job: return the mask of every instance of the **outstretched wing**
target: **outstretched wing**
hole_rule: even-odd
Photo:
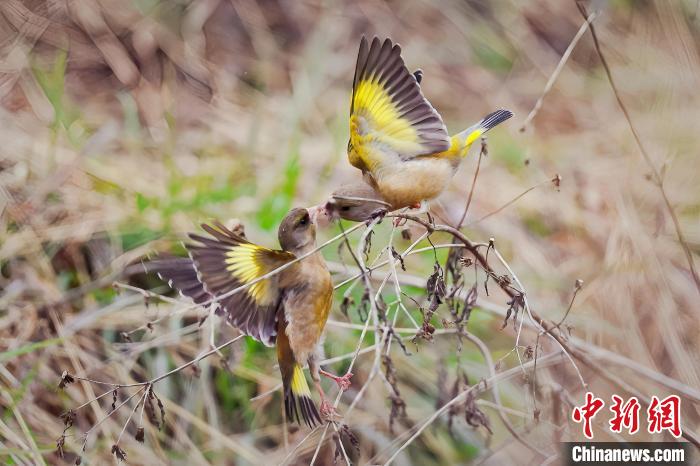
[[[363,37],[360,46],[354,78],[350,120],[350,139],[348,153],[351,164],[363,170],[371,169],[376,164],[394,159],[403,160],[447,150],[450,144],[448,134],[440,116],[422,94],[416,75],[409,72],[402,59],[400,46],[387,39],[382,42],[375,37],[371,44]]]
[[[164,257],[160,256],[156,259],[143,263],[146,273],[156,273],[160,279],[166,282],[170,288],[176,290],[183,296],[191,298],[196,304],[201,304],[210,300],[214,297],[205,290],[198,278],[197,272],[193,262],[189,257]]]
[[[274,344],[276,333],[277,312],[281,299],[277,275],[254,283],[259,278],[296,258],[292,253],[265,248],[251,243],[219,223],[215,223],[213,227],[203,223],[202,227],[211,237],[189,234],[194,243],[186,245],[197,272],[198,278],[206,291],[215,297],[222,297],[219,304],[231,323],[244,333],[270,346]],[[225,296],[235,289],[250,283],[254,284],[229,296]]]

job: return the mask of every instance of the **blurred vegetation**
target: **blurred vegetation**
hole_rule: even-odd
[[[491,133],[464,231],[477,242],[495,242],[527,288],[528,298],[544,316],[558,322],[569,304],[577,278],[585,282],[568,319],[573,337],[624,356],[684,386],[700,387],[697,293],[667,211],[652,184],[587,34],[582,38],[529,128],[517,131],[582,22],[574,1],[380,1],[342,2],[95,0],[80,2],[6,0],[0,4],[0,46],[3,58],[0,94],[0,458],[4,464],[71,464],[79,454],[86,465],[117,461],[110,451],[131,410],[122,409],[92,432],[83,453],[81,434],[109,413],[112,395],[81,409],[66,441],[64,460],[58,458],[55,442],[65,426],[59,415],[101,394],[105,387],[80,381],[57,391],[62,371],[117,383],[142,382],[173,369],[209,349],[211,324],[218,345],[237,333],[205,313],[112,286],[114,282],[169,294],[163,283],[144,273],[139,261],[158,252],[184,253],[180,240],[212,218],[243,221],[249,239],[276,247],[276,227],[289,208],[319,204],[337,185],[360,177],[345,159],[349,94],[360,35],[388,36],[402,44],[408,67],[424,69],[423,90],[454,132],[498,107],[514,109],[515,120]],[[598,34],[632,116],[664,177],[664,184],[694,255],[700,250],[699,134],[700,28],[695,1],[667,2],[599,1]],[[309,431],[284,424],[280,390],[251,401],[279,386],[274,351],[246,338],[224,352],[159,382],[154,389],[166,407],[166,425],[160,430],[147,422],[145,443],[134,441],[136,425],[130,425],[120,443],[132,464],[201,464],[310,463],[321,432],[302,443]],[[406,352],[392,343],[391,354],[407,415],[390,426],[391,392],[385,365],[345,421],[359,442],[357,449],[345,436],[342,442],[356,464],[384,463],[419,424],[450,398],[464,375],[472,385],[490,374],[475,345],[447,333],[416,342],[406,333]],[[579,426],[570,422],[570,403],[580,401],[583,391],[573,368],[563,357],[560,363],[498,384],[508,415],[521,437],[554,454],[557,441],[582,439]],[[476,402],[490,420],[490,429],[468,425],[464,411],[440,418],[396,458],[395,464],[530,464],[538,461],[500,422],[489,391]],[[549,354],[559,349],[526,328],[516,357],[514,320],[501,329],[507,298],[478,273],[478,305],[471,313],[467,331],[486,342],[501,372],[517,366],[529,347]],[[362,286],[350,290],[346,315],[341,310],[346,285],[337,290],[324,348],[329,359],[355,352],[364,321]],[[426,281],[436,259],[444,265],[447,249],[407,256],[403,299],[411,317],[391,308],[399,329],[422,323]],[[470,157],[434,208],[441,218],[454,224],[463,211],[478,158]],[[336,243],[323,250],[338,284],[356,271],[351,256]],[[344,413],[370,375],[373,351],[358,356],[352,389],[343,396],[339,411]],[[621,379],[651,396],[671,393],[630,367],[615,368]],[[384,221],[373,235],[370,263],[391,237],[391,222]],[[617,389],[582,367],[589,389],[603,397]],[[331,430],[315,464],[333,464],[337,446]],[[697,400],[683,398],[685,427],[699,425]],[[496,215],[474,224],[538,183],[538,187]],[[450,315],[443,304],[432,322],[440,330]],[[400,252],[411,244],[397,231],[392,240]],[[601,419],[596,428],[601,440],[614,440]],[[386,304],[398,299],[390,284],[382,295]],[[350,364],[346,358],[330,367],[341,374]],[[430,237],[433,244],[453,242],[447,234]],[[547,182],[557,173],[564,179],[559,190]],[[369,331],[361,346],[375,345],[375,332]],[[336,228],[319,233],[319,242],[336,235]],[[413,225],[407,235],[416,240],[423,231]],[[472,269],[466,269],[467,288],[474,281]],[[131,392],[122,388],[116,396],[122,402]]]

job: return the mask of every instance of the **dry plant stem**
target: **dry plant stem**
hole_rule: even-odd
[[[595,11],[586,17],[584,14],[585,23],[583,23],[565,51],[552,74],[547,82],[543,91],[530,112],[521,126],[520,131],[523,132],[542,107],[543,101],[545,97],[550,91],[573,51],[579,41],[591,24],[597,16],[599,12]]]
[[[489,275],[496,276],[485,257],[479,250],[477,245],[470,240],[458,230],[447,225],[433,224],[429,223],[418,217],[407,214],[391,214],[386,217],[398,217],[413,221],[423,226],[429,231],[442,231],[452,234],[454,238],[462,242],[469,251],[473,254],[477,261]],[[519,286],[521,290],[515,290],[502,281],[497,281],[500,288],[512,299],[518,298],[522,297],[526,309],[533,322],[539,322],[542,318],[535,318],[534,314],[529,305],[522,285],[508,265],[494,248],[494,251]],[[561,334],[556,336],[546,331],[561,348],[572,363],[579,376],[579,378],[584,387],[586,386],[580,371],[574,361],[569,348]],[[544,327],[540,328],[544,331]],[[518,352],[519,361],[520,356]]]
[[[309,464],[309,466],[314,466],[315,462],[317,458],[326,436],[329,427],[329,423],[327,423],[324,428],[323,432],[320,439],[314,452],[314,454]]]
[[[490,217],[499,213],[508,207],[516,202],[521,198],[533,190],[541,186],[551,183],[552,180],[546,180],[530,187],[500,207],[493,211],[472,222],[469,223],[465,226],[469,227],[479,223],[485,220]]]
[[[110,386],[116,388],[138,387],[151,385],[180,371],[226,348],[245,336],[246,335],[241,334],[216,347],[192,360],[185,363],[172,370],[145,382],[141,382],[129,384],[120,384],[95,380],[79,376],[72,376],[76,379],[85,381],[97,384]],[[106,395],[103,394],[91,401],[91,402]]]
[[[529,317],[533,323],[536,322],[533,316],[533,314],[529,305],[528,299],[524,291],[524,287],[507,262],[503,258],[498,250],[494,246],[493,250],[499,260],[511,275],[522,292],[523,300],[524,305]],[[559,340],[549,333],[550,338],[558,345],[569,360],[576,371],[580,382],[583,388],[588,387],[578,367],[569,351],[565,348]],[[518,340],[522,329],[522,325],[524,321],[524,315],[521,319],[520,329],[518,333]],[[544,328],[540,327],[540,331],[545,334]],[[516,341],[516,348],[517,346],[517,339]]]
[[[501,400],[500,393],[497,386],[493,384],[492,389],[493,396],[498,414],[504,425],[511,435],[523,445],[534,453],[543,458],[550,456],[544,452],[525,440],[515,429],[506,415],[504,411],[504,407]],[[480,339],[474,335],[469,333],[464,333],[463,336],[473,343],[481,353],[489,370],[489,376],[492,378],[496,377],[496,372],[495,367],[491,353],[486,344]],[[535,365],[536,368],[536,360]]]
[[[579,353],[585,353],[594,359],[628,369],[640,376],[654,382],[695,402],[700,404],[700,390],[682,383],[677,380],[655,371],[631,359],[575,337],[567,336],[566,341],[570,346],[574,356],[579,359]],[[477,307],[502,317],[505,315],[506,311],[502,306],[486,301],[482,298],[478,298]],[[410,286],[417,286],[425,280],[416,276],[403,276],[402,284]],[[330,321],[328,325],[352,328],[353,324],[341,322]],[[416,330],[409,328],[395,328],[394,332],[411,334]],[[528,326],[536,330],[541,334],[540,327],[536,322],[529,322]],[[437,329],[435,334],[448,333],[453,333],[454,329]],[[515,348],[498,360],[503,360],[516,350]],[[457,294],[460,299],[464,299],[466,295],[464,291]],[[560,332],[553,322],[549,322],[556,330]]]
[[[131,395],[126,399],[122,402],[115,406],[115,409],[110,412],[105,416],[103,417],[88,430],[84,433],[84,437],[83,448],[84,450],[87,443],[87,439],[90,433],[96,428],[109,418],[123,406],[140,393],[146,389],[142,387]]]
[[[117,445],[118,445],[125,431],[138,407],[143,404],[145,407],[145,399],[149,392],[149,387],[145,387],[144,394],[139,400],[134,407],[128,417],[115,443]],[[141,391],[140,389],[137,393]]]
[[[586,386],[580,371],[574,362],[573,357],[584,363],[587,367],[613,384],[627,390],[627,388],[634,389],[626,384],[622,384],[619,380],[580,351],[576,351],[568,342],[556,325],[544,319],[532,310],[527,302],[527,298],[522,294],[530,318],[543,332],[551,336],[574,366],[582,383]],[[443,231],[451,234],[457,239],[463,242],[466,248],[470,250],[476,259],[487,272],[493,273],[485,258],[474,244],[460,232],[449,226],[431,224],[415,216],[407,214],[391,214],[386,217],[393,217],[406,218],[422,225],[429,231]],[[700,440],[693,432],[684,431],[682,436],[700,449]],[[522,290],[522,285],[503,258],[495,251],[497,255]],[[511,298],[516,297],[516,292],[509,287],[499,283],[502,290]],[[629,393],[640,393],[636,390]]]
[[[576,285],[573,295],[565,313],[561,320],[556,324],[557,329],[558,328],[562,327],[561,326],[566,320],[572,308],[577,295],[581,288],[582,287]],[[577,284],[578,285],[578,281]]]
[[[627,122],[637,146],[644,160],[651,171],[653,182],[658,188],[674,225],[675,232],[679,242],[683,250],[698,293],[700,294],[700,278],[696,268],[691,250],[686,240],[677,215],[669,199],[664,187],[662,176],[653,162],[651,157],[642,143],[641,139],[637,130],[633,123],[629,112],[622,99],[614,80],[609,66],[602,52],[597,34],[591,23],[590,30],[596,52],[604,68],[606,75],[619,106]],[[574,0],[579,11],[584,18],[588,15],[585,5],[579,0]]]
[[[405,251],[401,256],[404,258],[409,255],[417,254],[422,252],[429,251],[436,249],[453,248],[468,248],[462,244],[447,243],[445,244],[438,244],[433,246],[425,247],[414,250],[413,249],[418,242],[428,236],[425,233],[421,238]],[[362,277],[364,274],[360,272],[333,286],[336,290],[341,287]],[[372,272],[379,268],[389,264],[388,259],[367,268],[367,273]],[[386,281],[389,279],[390,275],[388,273],[383,280]],[[475,244],[475,246],[486,246],[482,244]],[[423,284],[419,286],[425,285]]]
[[[466,202],[464,210],[460,219],[457,225],[456,224],[456,229],[460,229],[466,217],[469,208],[472,201],[473,195],[475,188],[476,182],[479,174],[482,157],[485,152],[485,138],[482,137],[482,145],[479,154],[476,169],[472,181],[469,194]]]
[[[628,368],[639,375],[655,382],[671,390],[678,392],[697,403],[700,403],[700,390],[696,389],[655,371],[637,362],[623,356],[574,337],[567,337],[567,341],[576,352],[586,352],[596,359],[602,360],[617,366]],[[506,313],[502,307],[479,298],[477,304],[480,308],[503,317]],[[399,278],[403,285],[421,287],[425,282],[423,278],[405,274]],[[329,321],[328,325],[351,328],[360,329],[363,327],[343,322]],[[435,248],[466,248],[465,244],[437,244]],[[412,334],[415,330],[411,328],[394,328],[395,332]],[[347,359],[348,355],[329,359],[326,363],[337,362],[343,359]],[[427,247],[412,251],[406,255],[423,252],[433,248]],[[373,271],[382,266],[386,265],[389,261],[385,261],[370,268]],[[350,281],[359,278],[359,274],[343,282],[339,286],[346,284]],[[533,322],[528,324],[536,329],[540,327]],[[445,329],[437,329],[435,333],[442,333]],[[388,272],[382,279],[386,280],[389,276]],[[513,352],[515,348],[502,358],[505,358]],[[364,348],[360,354],[364,354],[368,348]],[[380,279],[375,273],[373,279]],[[476,246],[484,246],[480,244]]]
[[[285,465],[293,456],[302,445],[321,427],[317,426],[312,429],[302,440],[298,442],[295,446],[285,457],[280,464]]]
[[[339,438],[339,444],[345,460],[347,465],[350,466],[352,464],[350,459],[341,440]],[[336,432],[337,435],[340,435],[338,428],[336,424],[337,423],[332,423],[333,427]]]
[[[403,443],[389,458],[383,465],[387,465],[394,461],[400,453],[412,443],[423,431],[452,406],[461,402],[465,399],[468,394],[474,391],[481,392],[485,391],[487,387],[499,382],[510,378],[516,375],[520,372],[520,367],[507,370],[489,378],[484,381],[470,387],[460,393],[437,410],[422,423],[417,428],[410,438]],[[555,362],[554,360],[558,353],[551,353],[542,358],[541,363],[550,363]],[[526,367],[532,366],[533,362],[527,362]],[[410,430],[414,430],[415,427]]]

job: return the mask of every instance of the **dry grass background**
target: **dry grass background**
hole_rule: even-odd
[[[81,408],[67,438],[64,461],[54,451],[64,424],[58,415],[102,393],[106,387],[81,381],[56,390],[62,371],[116,383],[141,383],[207,352],[213,323],[217,345],[237,334],[209,318],[199,329],[200,309],[172,313],[184,306],[111,286],[114,281],[165,293],[163,285],[141,273],[138,259],[156,251],[178,251],[178,240],[208,218],[241,219],[253,239],[274,246],[276,223],[290,207],[318,203],[339,183],[358,176],[345,159],[349,89],[360,34],[388,36],[402,44],[408,65],[425,70],[424,91],[453,131],[461,129],[496,107],[512,108],[517,117],[489,135],[489,156],[483,160],[464,232],[479,243],[492,239],[524,286],[531,306],[545,318],[558,323],[570,302],[577,278],[585,281],[565,323],[572,325],[570,344],[595,362],[600,370],[576,361],[591,391],[609,401],[610,393],[630,394],[613,381],[645,396],[681,393],[684,429],[697,439],[700,416],[700,297],[668,212],[616,101],[588,32],[583,35],[533,120],[522,133],[518,130],[583,21],[573,1],[459,1],[349,2],[94,0],[6,0],[0,4],[0,223],[0,458],[6,464],[59,464],[81,455],[84,465],[117,462],[110,450],[131,411],[126,405],[91,432],[83,453],[81,434],[109,412],[112,395]],[[700,97],[700,22],[695,1],[615,1],[588,6],[602,9],[594,24],[622,97],[657,169],[693,254],[700,248]],[[129,424],[119,444],[132,464],[204,464],[309,463],[323,430],[285,429],[279,391],[249,402],[279,385],[273,352],[243,339],[225,351],[225,362],[215,355],[155,384],[154,390],[164,402],[166,426],[160,431],[147,421],[145,443],[134,441],[137,423]],[[412,344],[411,321],[394,307],[410,357],[395,343],[389,348],[407,415],[389,426],[391,389],[380,375],[370,380],[373,350],[357,356],[353,389],[343,395],[339,408],[360,447],[342,438],[350,459],[359,464],[386,462],[437,407],[454,396],[455,381],[465,373],[471,385],[490,374],[478,347],[447,332]],[[548,338],[539,338],[536,386],[530,356],[538,333],[525,325],[518,350],[528,369],[497,383],[506,414],[520,437],[548,454],[556,465],[559,440],[581,439],[581,428],[570,421],[571,403],[580,403],[584,392],[572,364]],[[451,429],[443,415],[394,458],[394,464],[539,464],[543,461],[509,433],[499,418],[492,391],[457,411]],[[479,274],[478,299],[467,330],[487,344],[501,374],[519,366],[514,325],[501,329],[507,299],[492,281],[488,297]],[[340,310],[343,292],[337,293],[325,343],[328,357],[349,356],[331,367],[342,373],[356,347],[363,323],[357,309],[362,293],[358,285],[346,317]],[[439,203],[452,224],[461,216],[478,157],[469,158]],[[432,272],[432,251],[407,257],[403,291],[423,303],[422,285]],[[354,272],[352,259],[333,245],[324,251],[340,282]],[[332,464],[337,447],[330,429],[315,464]],[[464,421],[475,405],[490,419],[491,434]],[[388,220],[376,228],[370,262],[392,234]],[[596,439],[611,439],[604,414],[595,419]],[[496,215],[474,223],[536,184],[542,184]],[[440,329],[450,313],[442,306],[432,322]],[[396,235],[392,242],[400,252],[411,243]],[[386,303],[396,299],[391,283],[383,294]],[[121,403],[134,391],[123,387],[116,396]],[[435,233],[433,243],[450,243],[450,236]],[[404,298],[415,320],[422,319],[414,304]],[[559,190],[548,181],[557,173],[563,178]],[[363,396],[350,412],[348,406],[366,384]],[[361,346],[375,344],[373,330]]]

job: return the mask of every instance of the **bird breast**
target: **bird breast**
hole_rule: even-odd
[[[440,195],[450,181],[455,171],[454,164],[447,158],[419,157],[407,161],[397,162],[391,166],[380,167],[372,174],[377,189],[384,199],[396,209],[415,205],[424,200],[430,200]]]
[[[332,302],[333,287],[329,271],[322,259],[316,258],[314,254],[301,262],[295,277],[295,283],[285,290],[284,310],[287,323],[286,331],[290,346],[297,362],[303,365],[311,354],[315,351],[316,346],[319,342],[328,317]]]

